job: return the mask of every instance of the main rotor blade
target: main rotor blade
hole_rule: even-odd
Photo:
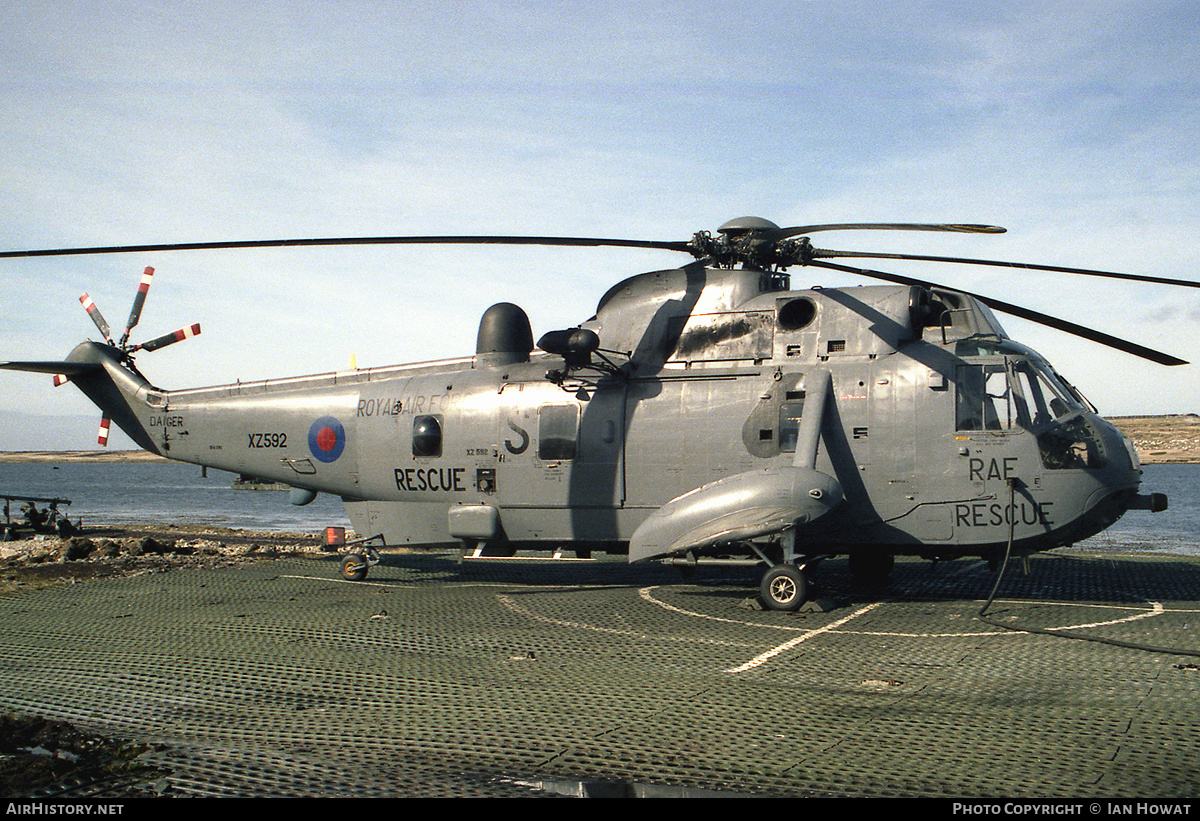
[[[399,236],[395,237],[360,237],[289,239],[131,245],[13,251],[0,251],[0,258],[8,258],[155,252],[189,250],[242,249],[257,248],[407,244],[526,245],[598,247],[603,246],[670,250],[687,253],[689,249],[687,242],[674,242],[571,237],[479,236]]]
[[[839,230],[891,230],[997,234],[1007,232],[1004,227],[975,224],[923,224],[901,223],[840,223],[836,224],[822,224],[784,228],[769,234],[770,240],[780,240],[795,236],[824,231]]]
[[[888,273],[814,260],[811,265],[903,284],[935,287],[966,294],[996,310],[1031,321],[1161,364],[1171,366],[1190,364],[1176,357],[1068,321],[996,299],[931,282]]]
[[[1186,280],[1058,266],[967,258],[894,253],[881,253],[817,249],[813,248],[813,259],[842,258],[864,258],[905,260],[965,264],[1028,269],[1139,281],[1196,288],[1200,288],[1200,282]]]

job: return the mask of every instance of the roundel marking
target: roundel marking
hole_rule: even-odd
[[[331,463],[337,460],[343,452],[346,441],[344,428],[339,421],[329,415],[318,419],[312,424],[309,431],[308,440],[310,451],[320,462]]]

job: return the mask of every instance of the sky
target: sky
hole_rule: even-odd
[[[820,234],[818,246],[1004,259],[1199,280],[1192,240],[1200,220],[1200,18],[1191,2],[655,2],[294,2],[13,2],[0,6],[0,249],[335,236],[502,234],[683,240],[735,217],[756,214],[783,226],[835,222],[972,222],[1005,226],[1003,235],[867,233]],[[166,253],[0,260],[0,360],[57,359],[97,332],[78,301],[86,290],[120,333],[144,266],[156,271],[135,342],[199,321],[201,336],[137,359],[150,381],[169,389],[341,370],[471,355],[480,314],[495,301],[515,301],[529,313],[535,335],[584,322],[608,287],[634,273],[684,264],[679,253],[619,249],[379,246]],[[1200,290],[998,268],[865,262],[1043,311],[1200,363]],[[1019,319],[1000,317],[1010,335],[1042,353],[1106,415],[1200,412],[1200,365],[1164,367]],[[0,450],[94,448],[99,414],[82,395],[39,374],[0,371]],[[870,284],[852,275],[792,268],[793,287]]]

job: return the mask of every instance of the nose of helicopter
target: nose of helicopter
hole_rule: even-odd
[[[1100,473],[1105,489],[1096,493],[1098,497],[1111,499],[1119,508],[1118,517],[1128,510],[1146,510],[1152,512],[1161,512],[1168,508],[1167,495],[1160,493],[1139,493],[1143,473],[1134,442],[1111,423],[1098,416],[1091,420],[1100,433],[1105,451],[1109,456],[1107,463]]]

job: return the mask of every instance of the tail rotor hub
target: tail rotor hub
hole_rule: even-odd
[[[129,339],[133,328],[138,324],[154,272],[153,267],[146,267],[141,278],[124,332],[119,341],[114,343],[110,327],[95,303],[86,292],[80,297],[80,301],[102,335],[106,344],[118,352],[120,361],[132,371],[137,372],[132,356],[141,350],[154,351],[199,334],[201,329],[198,323],[139,344],[130,344]],[[97,442],[102,446],[108,446],[110,420],[106,415],[101,421]],[[54,374],[55,387],[70,381],[66,375]]]

